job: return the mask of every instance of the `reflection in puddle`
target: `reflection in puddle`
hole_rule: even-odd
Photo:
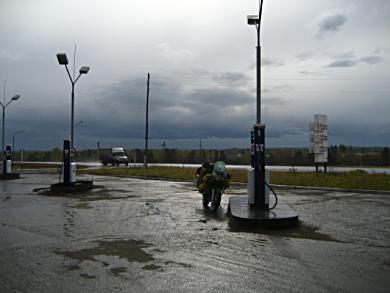
[[[243,224],[238,225],[238,223],[233,220],[229,220],[229,232],[243,232],[260,234],[267,235],[305,239],[325,241],[342,242],[327,234],[319,232],[319,228],[315,226],[308,225],[301,222],[299,224],[296,228],[270,230],[272,229],[261,229],[248,224],[249,225],[241,225]]]

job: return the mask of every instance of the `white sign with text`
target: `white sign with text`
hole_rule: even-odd
[[[315,163],[326,163],[328,160],[328,126],[327,115],[319,114],[314,114],[314,121],[310,122],[309,121],[310,136],[310,140],[311,144],[309,148],[309,153],[314,153],[314,157]]]

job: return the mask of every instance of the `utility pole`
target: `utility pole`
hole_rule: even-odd
[[[97,141],[97,162],[101,161],[100,160],[100,141]]]
[[[147,162],[148,148],[148,120],[149,102],[149,91],[150,77],[150,73],[148,73],[147,78],[147,90],[146,109],[146,114],[145,121],[146,119],[145,126],[145,141],[144,160],[144,167],[145,169],[148,168]]]
[[[6,151],[5,150],[4,145],[4,133],[5,129],[4,131],[5,119],[5,109],[3,106],[3,113],[2,118],[3,116],[2,123],[2,152]],[[5,101],[6,85],[6,80],[4,80],[3,91],[3,105],[5,105]]]
[[[202,140],[200,137],[199,142],[199,160],[202,165]]]

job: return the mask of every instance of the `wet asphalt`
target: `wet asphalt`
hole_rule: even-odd
[[[216,215],[202,207],[201,198],[191,183],[96,176],[92,179],[96,185],[105,186],[83,194],[63,196],[48,196],[42,188],[58,181],[58,174],[23,174],[20,180],[0,181],[0,292],[389,292],[390,284],[390,195],[310,190],[289,189],[277,190],[280,202],[288,204],[299,214],[300,224],[297,228],[277,231],[247,229],[231,221],[227,213],[228,197],[232,195],[246,196],[245,186],[232,186],[222,198],[222,206]]]

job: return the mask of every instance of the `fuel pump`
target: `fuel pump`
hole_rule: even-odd
[[[12,150],[11,145],[7,145],[6,148],[6,150],[4,152],[5,157],[3,161],[3,168],[2,172],[4,175],[11,174],[12,170],[12,163],[11,159],[12,155]]]
[[[265,168],[265,125],[263,124],[255,124],[251,132],[251,167],[248,174],[248,202],[250,206],[253,206],[258,209],[267,210],[269,207],[269,193],[266,187],[266,178],[267,176]]]
[[[68,186],[74,184],[76,175],[76,165],[73,161],[74,155],[74,149],[71,148],[70,141],[68,140],[64,140],[63,151],[63,183]]]

